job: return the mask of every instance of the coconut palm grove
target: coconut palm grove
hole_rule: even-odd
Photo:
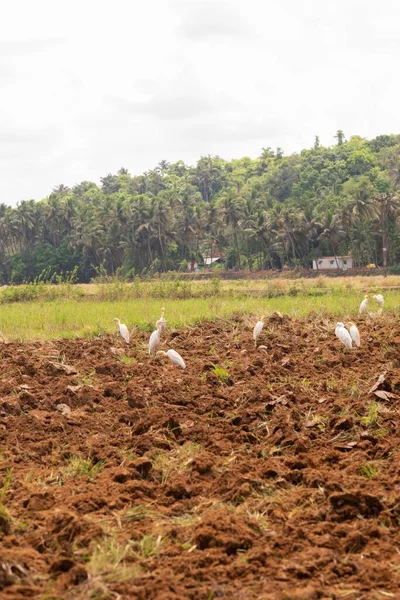
[[[352,255],[355,267],[370,264],[383,266],[396,273],[400,262],[400,135],[382,135],[370,140],[357,136],[346,139],[344,132],[338,130],[335,145],[324,147],[316,136],[312,147],[286,157],[282,149],[263,148],[259,157],[225,160],[217,156],[202,156],[193,167],[181,161],[170,163],[163,160],[155,168],[140,175],[133,175],[125,168],[101,178],[100,183],[84,181],[73,186],[57,185],[46,198],[22,200],[16,207],[8,206],[6,197],[0,207],[0,283],[20,283],[74,273],[77,281],[87,282],[97,275],[117,275],[127,278],[169,271],[186,271],[195,262],[201,266],[206,258],[219,257],[226,269],[275,269],[300,267],[309,268],[314,260],[327,255]]]

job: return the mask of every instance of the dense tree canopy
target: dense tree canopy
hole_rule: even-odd
[[[400,260],[400,135],[382,135],[370,140],[355,136],[346,141],[343,131],[337,131],[335,147],[322,147],[317,135],[312,148],[285,158],[281,149],[263,148],[260,157],[226,161],[217,156],[202,157],[193,168],[180,161],[172,164],[165,161],[143,175],[133,176],[125,168],[101,178],[101,186],[85,181],[71,188],[59,184],[46,199],[22,201],[15,209],[0,203],[0,283],[30,281],[46,271],[47,275],[65,273],[77,268],[80,281],[87,281],[97,273],[132,275],[172,270],[185,270],[192,261],[202,263],[205,257],[221,256],[226,268],[281,268],[285,265],[309,267],[313,259],[326,255],[352,254],[356,265],[397,265]]]

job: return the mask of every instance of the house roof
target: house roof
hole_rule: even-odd
[[[327,260],[344,259],[350,259],[354,258],[350,255],[338,256],[338,254],[335,258],[335,256],[327,256],[321,257],[314,260]]]
[[[204,264],[209,265],[207,264],[211,264],[217,261],[218,259],[219,261],[221,257],[216,257],[210,258],[212,257],[206,257],[204,260]]]

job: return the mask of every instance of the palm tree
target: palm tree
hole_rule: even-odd
[[[15,216],[18,222],[18,226],[20,234],[20,248],[32,249],[36,240],[39,236],[40,220],[40,210],[34,200],[27,201],[22,201],[20,205],[18,205],[15,211]]]
[[[301,256],[299,238],[304,232],[304,214],[302,210],[294,206],[280,204],[276,204],[268,213],[268,223],[275,236],[276,242],[278,247],[282,243],[288,262]]]
[[[258,208],[258,211],[247,220],[244,225],[244,232],[247,233],[250,238],[255,240],[257,245],[258,261],[259,269],[264,264],[267,259],[271,268],[273,267],[270,251],[270,247],[272,246],[273,232],[271,228],[271,223],[269,217],[268,212]]]
[[[136,253],[138,253],[138,263],[142,269],[153,262],[153,258],[151,245],[150,228],[150,220],[151,212],[150,199],[146,194],[141,194],[132,201],[127,202],[124,207],[127,225],[126,226],[126,232],[123,238],[123,242],[122,247],[127,248],[132,255],[136,257]]]
[[[102,239],[104,234],[104,230],[99,220],[98,215],[94,207],[89,204],[80,204],[72,222],[73,226],[73,230],[71,238],[72,246],[83,253],[89,260],[94,267],[101,265],[101,258],[100,251]]]
[[[339,268],[339,264],[337,258],[337,251],[341,238],[344,233],[340,221],[339,216],[333,212],[327,212],[324,221],[322,225],[323,229],[320,235],[319,234],[319,239],[325,239],[330,247],[333,254],[336,262],[337,268]]]
[[[195,208],[195,206],[187,196],[180,200],[179,205],[179,210],[177,220],[177,236],[182,245],[182,251],[183,259],[187,259],[189,250],[192,243],[196,241],[196,238],[199,227],[198,217]]]
[[[394,194],[388,193],[387,194],[383,194],[374,198],[374,204],[382,238],[382,263],[384,268],[387,268],[388,256],[390,263],[391,251],[391,241],[390,228],[395,223],[400,211],[400,202]]]
[[[152,199],[151,204],[151,217],[148,225],[149,231],[153,238],[158,242],[160,258],[163,266],[163,270],[167,271],[166,258],[166,253],[167,239],[172,237],[172,234],[170,226],[170,210],[167,201],[163,198],[158,196]]]
[[[232,232],[237,264],[239,269],[241,268],[239,244],[238,241],[238,236],[239,222],[243,215],[243,205],[241,200],[236,191],[231,188],[223,195],[219,202],[219,211],[222,219],[225,224]]]

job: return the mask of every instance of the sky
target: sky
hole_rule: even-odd
[[[0,202],[13,205],[22,200],[44,198],[59,184],[72,186],[86,179],[99,183],[100,178],[125,166],[133,176],[155,167],[162,160],[194,163],[203,155],[218,155],[226,159],[260,155],[262,147],[282,147],[286,155],[312,146],[316,134],[324,145],[333,144],[336,131],[371,138],[384,133],[400,133],[398,66],[400,58],[400,3],[396,0],[335,0],[145,0],[14,0],[3,7],[0,25]]]

